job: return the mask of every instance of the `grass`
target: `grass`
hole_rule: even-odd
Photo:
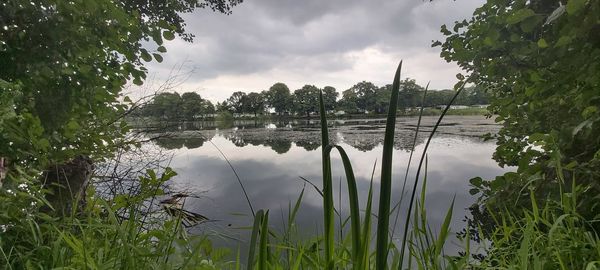
[[[389,113],[387,119],[382,158],[380,186],[377,220],[375,249],[371,249],[371,218],[373,214],[371,210],[373,194],[371,183],[364,216],[360,215],[358,192],[352,166],[348,157],[343,147],[329,144],[329,139],[327,121],[321,95],[320,97],[321,127],[322,142],[323,198],[323,235],[312,241],[311,246],[323,245],[323,253],[319,254],[318,249],[312,251],[311,255],[299,260],[317,268],[330,269],[369,269],[373,268],[378,269],[401,268],[406,265],[404,256],[404,252],[409,235],[408,224],[405,228],[402,246],[397,250],[390,242],[390,217],[392,213],[390,206],[391,196],[394,133],[395,129],[396,113]],[[336,244],[334,233],[334,222],[335,210],[333,197],[330,155],[333,149],[337,150],[341,157],[347,183],[349,198],[347,204],[350,208],[350,217],[340,225],[350,224],[350,233],[345,237],[341,237]],[[452,213],[450,208],[439,238],[435,238],[430,230],[423,233],[412,233],[411,238],[416,239],[437,239],[433,255],[440,258],[449,230],[449,223]],[[392,88],[391,100],[397,99],[399,94],[402,61],[396,71]],[[255,234],[260,223],[256,218],[254,228],[249,257],[253,257],[256,243]],[[414,182],[413,193],[409,200],[409,215],[415,199],[415,193],[418,183],[418,172]],[[298,251],[303,250],[300,243],[291,243],[286,249]],[[441,114],[427,145],[431,140],[434,132],[448,110],[449,106]],[[421,220],[425,224],[424,211],[415,212],[415,218]],[[391,102],[389,112],[396,112],[397,102]],[[390,266],[388,255],[392,248],[395,255]],[[423,207],[425,188],[423,187],[420,207]],[[425,157],[424,151],[419,164],[419,173]],[[271,256],[259,254],[259,262]],[[261,237],[268,237],[267,230],[263,227]],[[258,265],[275,265],[274,261]],[[410,257],[413,258],[415,253],[411,252]],[[410,218],[405,220],[409,224]],[[304,258],[318,258],[310,260]],[[293,218],[287,222],[293,222]],[[290,261],[284,264],[290,265]],[[296,206],[294,212],[298,210]],[[265,242],[261,239],[261,244]]]

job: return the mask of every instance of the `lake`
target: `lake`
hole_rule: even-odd
[[[245,188],[254,209],[270,209],[272,227],[282,228],[283,220],[287,220],[289,205],[293,205],[304,187],[305,193],[296,222],[301,234],[309,237],[322,227],[322,199],[314,187],[304,181],[301,177],[321,188],[321,157],[319,120],[292,120],[288,121],[236,121],[232,123],[201,122],[176,125],[170,128],[171,132],[154,131],[146,136],[158,138],[145,146],[163,150],[162,155],[168,156],[168,163],[178,174],[169,184],[173,192],[184,191],[198,197],[186,199],[185,208],[208,217],[210,221],[194,227],[191,232],[223,236],[215,238],[220,245],[240,247],[244,250],[245,242],[250,233],[246,227],[252,224],[251,212],[235,174],[223,156],[225,155],[239,176]],[[475,200],[469,193],[469,179],[478,176],[489,179],[508,170],[500,167],[491,159],[496,142],[481,139],[485,134],[498,132],[500,126],[482,116],[446,116],[429,148],[428,157],[427,215],[433,227],[437,227],[442,221],[452,199],[456,197],[452,227],[453,231],[460,231],[464,226],[463,218],[468,214],[466,210]],[[345,149],[349,155],[357,179],[361,208],[364,208],[374,164],[381,160],[385,123],[385,119],[354,119],[350,120],[330,120],[330,130],[331,140]],[[396,203],[402,194],[401,189],[417,123],[417,118],[407,117],[397,119],[394,153],[392,204]],[[336,207],[343,217],[349,216],[346,186],[342,165],[338,153],[332,153],[332,166]],[[411,168],[416,168],[427,137],[438,117],[424,117]],[[377,212],[380,167],[378,162],[374,174],[374,213]],[[408,186],[412,186],[414,170],[410,171]],[[397,241],[400,236],[399,231],[395,236]],[[402,215],[398,227],[403,223]]]

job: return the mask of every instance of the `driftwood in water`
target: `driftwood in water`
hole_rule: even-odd
[[[46,189],[49,191],[46,198],[56,213],[60,215],[68,215],[72,213],[74,204],[80,210],[85,204],[85,193],[94,168],[92,160],[88,156],[79,155],[72,160],[66,163],[51,166],[44,172],[42,180]]]

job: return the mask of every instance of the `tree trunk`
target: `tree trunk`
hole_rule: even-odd
[[[85,206],[86,190],[94,168],[92,160],[86,156],[80,155],[67,163],[54,165],[49,168],[44,172],[42,181],[45,188],[49,190],[49,194],[45,197],[51,205],[53,209],[47,212],[53,212],[57,215],[65,216],[73,213],[74,207],[80,210]]]

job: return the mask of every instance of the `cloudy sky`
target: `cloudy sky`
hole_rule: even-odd
[[[168,50],[163,62],[148,65],[150,76],[154,82],[145,87],[154,87],[174,73],[185,74],[185,80],[174,89],[179,92],[196,91],[203,97],[215,101],[221,101],[235,91],[264,91],[277,82],[286,83],[292,91],[306,84],[313,84],[319,87],[333,86],[340,92],[363,80],[370,81],[378,85],[391,83],[395,67],[400,60],[404,60],[403,77],[413,78],[423,85],[430,81],[433,89],[450,88],[455,82],[455,76],[459,71],[456,65],[447,63],[439,57],[440,47],[431,48],[431,41],[441,39],[440,26],[470,17],[475,8],[482,4],[482,0],[436,0],[432,2],[417,0],[247,0],[235,7],[232,14],[228,16],[205,10],[199,10],[184,17],[188,25],[187,30],[197,36],[192,44],[177,39],[166,44]]]

